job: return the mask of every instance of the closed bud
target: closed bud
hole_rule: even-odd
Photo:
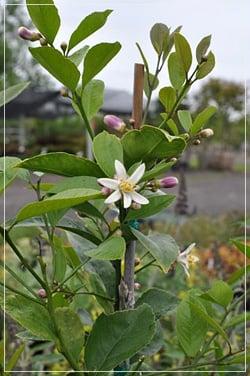
[[[42,289],[42,288],[38,290],[38,295],[41,299],[42,297],[43,299],[47,297],[47,295],[45,289]]]
[[[201,141],[198,139],[197,139],[193,141],[193,145],[197,145],[195,146],[200,145]]]
[[[170,162],[175,163],[177,162],[177,158],[171,158]]]
[[[119,132],[123,132],[126,126],[126,125],[123,121],[123,120],[118,117],[114,115],[106,115],[104,118],[104,122],[107,126],[109,128],[112,130],[118,131]]]
[[[43,38],[40,38],[39,41],[41,46],[46,46],[47,44],[47,40]]]
[[[67,43],[64,41],[63,41],[60,46],[63,52],[64,52],[64,54],[67,49]]]
[[[134,126],[135,122],[135,121],[132,117],[129,121],[129,124],[133,126]]]
[[[136,266],[140,265],[141,261],[140,258],[136,257],[135,259],[134,266]]]
[[[199,136],[203,138],[208,138],[214,135],[214,133],[212,129],[208,128],[207,129],[203,129],[203,130],[199,132]]]
[[[29,29],[23,26],[21,26],[20,28],[19,26],[18,33],[19,37],[20,37],[25,40],[34,41],[40,40],[41,36],[39,33],[32,31]]]
[[[134,202],[131,204],[131,207],[135,210],[141,209],[141,204]]]
[[[63,87],[60,89],[60,95],[64,97],[68,97],[69,93],[67,88]]]
[[[176,177],[170,176],[168,177],[166,177],[158,181],[159,187],[164,188],[171,188],[175,187],[178,183],[178,179]]]
[[[139,290],[141,288],[141,284],[136,282],[135,281],[134,286],[135,290]]]

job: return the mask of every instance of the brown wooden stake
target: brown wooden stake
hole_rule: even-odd
[[[125,259],[124,276],[124,280],[121,280],[120,289],[120,309],[130,309],[134,307],[135,300],[134,297],[134,269],[135,257],[136,241],[133,240],[128,243],[126,248]],[[134,75],[134,81],[133,104],[133,108],[132,117],[134,121],[134,127],[138,129],[140,128],[142,122],[143,108],[143,98],[144,76],[144,65],[140,64],[135,64]]]

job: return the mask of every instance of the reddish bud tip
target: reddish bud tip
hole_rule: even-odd
[[[175,187],[178,183],[178,179],[176,177],[170,176],[171,177],[166,177],[160,180],[159,181],[159,186],[162,188],[171,188]]]
[[[21,27],[19,27],[18,32],[19,37],[20,37],[25,40],[34,41],[36,41],[40,39],[40,34],[32,31],[27,28],[23,26]]]
[[[38,292],[38,296],[41,298],[46,298],[47,295],[45,289],[39,289]]]
[[[114,115],[106,115],[104,118],[104,122],[107,126],[109,129],[117,131],[122,132],[126,126],[122,119]]]
[[[112,192],[112,190],[110,188],[104,187],[101,189],[101,193],[105,196],[107,196],[111,194]]]

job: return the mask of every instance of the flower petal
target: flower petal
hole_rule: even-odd
[[[195,246],[197,244],[193,243],[191,244],[182,252],[181,253],[182,256],[184,257],[188,255],[192,250]]]
[[[124,208],[126,209],[126,208],[130,207],[132,202],[132,198],[130,193],[123,193]]]
[[[125,179],[127,178],[127,174],[126,170],[124,166],[119,160],[115,160],[115,165],[116,175],[118,179]]]
[[[129,181],[135,184],[141,179],[144,174],[145,170],[145,165],[144,163],[140,165],[128,179],[128,181]]]
[[[121,194],[119,190],[117,190],[113,192],[104,202],[106,204],[110,204],[115,202],[121,199]]]
[[[144,205],[144,204],[148,204],[149,202],[149,200],[140,194],[136,192],[132,192],[131,194],[133,201],[137,202],[136,203]]]
[[[116,190],[118,188],[118,184],[119,184],[117,180],[113,179],[105,178],[101,178],[97,180],[98,182],[99,183],[104,186],[111,189]]]

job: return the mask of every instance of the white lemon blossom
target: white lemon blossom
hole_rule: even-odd
[[[190,276],[189,269],[190,265],[192,265],[199,261],[199,258],[196,256],[191,254],[192,251],[195,246],[195,243],[192,243],[191,245],[186,248],[186,250],[180,253],[179,254],[177,258],[177,262],[181,264],[183,267],[185,272],[188,277]]]
[[[115,191],[106,198],[105,203],[110,204],[123,199],[123,204],[124,208],[129,208],[133,202],[144,205],[149,203],[148,199],[143,196],[136,191],[139,189],[138,183],[144,174],[145,170],[145,164],[141,164],[129,177],[124,166],[120,161],[116,160],[115,163],[115,168],[116,174],[113,179],[107,178],[101,178],[97,180],[101,185]]]

